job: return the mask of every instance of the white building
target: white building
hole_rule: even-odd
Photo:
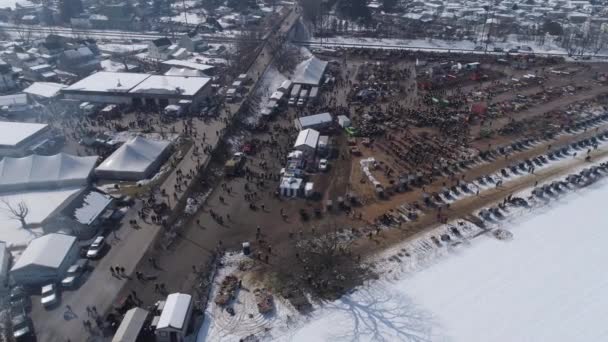
[[[86,186],[92,173],[98,158],[97,156],[80,157],[62,153],[51,156],[33,155],[20,158],[16,158],[6,157],[0,161],[0,192],[13,191],[19,191],[29,189],[35,189]]]
[[[171,76],[145,74],[141,73],[109,72],[104,71],[93,74],[62,90],[67,99],[98,103],[145,105],[156,105],[163,108],[170,104],[175,104],[182,100],[192,101],[193,105],[197,106],[211,94],[210,78],[206,77]]]
[[[300,131],[294,144],[294,149],[301,151],[308,156],[313,155],[316,149],[318,142],[320,134],[319,132],[313,129],[305,129]]]
[[[138,338],[144,325],[149,313],[148,311],[138,307],[136,307],[127,311],[112,340],[112,342],[135,342],[140,341]]]
[[[17,284],[30,285],[40,285],[48,283],[60,281],[64,276],[66,271],[78,258],[78,246],[76,243],[76,237],[68,235],[55,233],[52,233],[32,240],[10,270],[10,275]]]
[[[45,138],[50,130],[50,127],[46,124],[11,122],[0,121],[0,156],[22,156],[28,154],[30,148],[38,143]]]
[[[126,142],[105,160],[96,168],[95,173],[100,179],[139,180],[148,177],[158,169],[169,153],[171,143],[167,141],[152,140],[141,137],[135,137]]]
[[[55,98],[59,95],[61,90],[67,87],[66,85],[60,83],[48,82],[35,82],[27,88],[22,91],[37,100],[43,100]]]
[[[303,130],[309,128],[320,130],[331,125],[333,122],[333,118],[329,112],[322,113],[308,116],[301,117],[294,120],[295,127],[299,130]]]
[[[155,333],[157,342],[184,342],[190,323],[192,315],[192,298],[190,294],[174,293],[168,296],[157,324]]]

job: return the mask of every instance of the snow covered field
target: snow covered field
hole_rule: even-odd
[[[514,234],[511,241],[501,241],[489,236],[481,236],[468,243],[443,249],[428,267],[418,265],[419,271],[410,272],[412,265],[406,261],[402,263],[392,262],[392,272],[335,302],[324,305],[301,327],[286,333],[273,334],[271,340],[288,341],[548,341],[602,341],[608,339],[608,328],[602,319],[608,315],[608,275],[604,270],[604,261],[608,259],[608,249],[604,248],[608,237],[608,232],[603,226],[606,222],[602,204],[608,193],[608,181],[604,180],[589,188],[580,190],[535,211],[534,215],[519,217],[502,224]]]
[[[341,46],[339,45],[349,46],[366,45],[366,47],[376,47],[386,49],[400,49],[431,50],[429,51],[450,49],[455,50],[466,50],[470,51],[474,49],[476,45],[479,45],[485,48],[483,44],[476,44],[471,41],[453,41],[437,39],[410,39],[388,38],[340,37],[321,38],[315,38],[308,40],[311,42],[324,44],[328,47]],[[567,54],[567,50],[560,47],[550,39],[546,40],[545,44],[539,45],[532,41],[522,42],[518,42],[515,37],[510,37],[504,42],[494,42],[488,46],[488,51],[492,51],[494,47],[499,47],[507,51],[518,46],[528,46],[532,48],[534,53],[547,54]],[[599,52],[600,56],[608,53],[608,50],[605,49]]]

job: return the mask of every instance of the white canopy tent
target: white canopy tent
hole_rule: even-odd
[[[287,197],[297,197],[302,188],[303,182],[302,178],[290,177],[282,177],[280,184],[280,192],[282,196]]]
[[[167,154],[171,143],[163,140],[152,140],[141,137],[135,137],[126,142],[96,168],[95,172],[98,177],[104,179],[133,180],[138,180],[143,179],[151,175],[160,165]]]
[[[328,64],[328,61],[323,61],[318,58],[314,56],[297,65],[294,74],[294,84],[301,84],[315,86],[319,86],[324,73]]]
[[[0,192],[30,189],[55,188],[86,185],[96,163],[98,156],[80,157],[62,153],[51,156],[33,155],[21,158],[16,158],[6,157],[0,161]]]

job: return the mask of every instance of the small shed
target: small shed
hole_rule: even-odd
[[[351,119],[344,115],[340,115],[336,118],[338,119],[338,124],[343,128],[347,128],[351,126]]]
[[[178,293],[173,293],[168,296],[157,324],[155,333],[157,342],[181,342],[185,341],[185,338],[192,314],[192,296],[188,294]]]

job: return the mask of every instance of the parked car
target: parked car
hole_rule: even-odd
[[[30,318],[22,314],[13,317],[11,321],[12,323],[12,327],[13,337],[15,341],[19,341],[31,335],[32,331]]]
[[[320,159],[318,167],[320,171],[326,171],[328,167],[328,160],[326,159]]]
[[[104,246],[105,242],[105,238],[102,236],[98,236],[89,247],[86,254],[86,257],[92,259],[98,258],[100,255],[100,253]]]
[[[50,284],[43,286],[41,290],[41,303],[44,307],[48,307],[52,306],[58,302],[57,290],[54,284]]]
[[[61,282],[61,286],[65,288],[71,288],[76,283],[78,279],[86,270],[88,266],[88,260],[84,259],[80,259],[75,263],[68,268],[66,274],[64,278]]]

